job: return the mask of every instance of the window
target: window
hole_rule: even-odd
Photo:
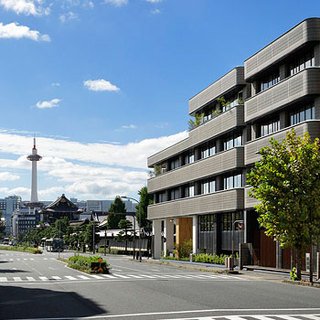
[[[260,81],[260,91],[263,91],[271,87],[279,82],[280,82],[280,78],[279,71],[276,72],[272,74],[267,76]]]
[[[198,221],[200,233],[201,232],[215,231],[215,219],[214,215],[205,215],[203,216],[199,216]]]
[[[216,191],[215,186],[215,180],[213,179],[209,180],[205,180],[201,182],[201,194],[207,194],[212,193]]]
[[[167,201],[166,192],[162,192],[160,193],[159,194],[159,203]]]
[[[280,120],[278,119],[273,119],[261,124],[260,127],[260,135],[261,137],[266,135],[269,134],[273,133],[280,130]]]
[[[232,229],[232,213],[224,213],[222,216],[222,230],[225,231],[231,231]]]
[[[231,136],[230,136],[224,140],[224,150],[228,150],[234,147],[241,146],[242,144],[242,138],[241,134],[235,134]]]
[[[306,68],[311,67],[315,65],[314,57],[314,53],[312,52],[310,52],[306,54],[305,55],[298,58],[296,60],[289,64],[289,74],[290,76],[295,74],[305,69]]]
[[[201,159],[204,159],[213,155],[216,153],[216,148],[214,144],[212,143],[206,145],[201,148]]]
[[[170,200],[180,199],[178,198],[180,198],[179,189],[177,188],[173,189],[170,191]]]
[[[195,160],[195,158],[194,153],[190,153],[189,156],[189,163],[193,163]]]
[[[175,169],[179,167],[179,159],[175,159],[171,161],[170,164],[170,168],[171,170]]]
[[[189,186],[189,197],[193,197],[195,195],[194,190],[195,192],[195,188],[194,185],[190,185],[192,186]]]
[[[315,117],[315,110],[314,106],[306,106],[308,107],[303,107],[295,111],[290,114],[290,125],[293,125],[301,122],[307,120],[314,119]]]
[[[224,178],[224,190],[225,190],[242,187],[242,174],[235,174],[237,175],[232,175],[225,177]]]

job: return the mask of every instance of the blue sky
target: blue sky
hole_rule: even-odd
[[[39,198],[43,200],[55,200],[63,191],[67,196],[82,199],[109,199],[118,194],[136,195],[138,189],[145,185],[147,177],[146,162],[147,156],[185,137],[188,118],[188,99],[234,67],[242,64],[245,59],[305,18],[319,16],[320,1],[282,1],[144,0],[0,0],[0,104],[2,119],[0,126],[0,197],[18,193],[27,201],[30,196],[30,184],[31,164],[25,158],[31,151],[33,133],[37,135],[38,151],[44,158],[39,164]]]

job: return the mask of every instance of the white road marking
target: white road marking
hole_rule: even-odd
[[[127,275],[130,277],[137,278],[138,279],[142,279],[143,277],[139,275],[129,274]]]
[[[103,279],[103,277],[96,275],[91,274],[90,276],[97,279]]]
[[[118,274],[113,274],[114,276],[126,279],[129,279],[130,277]]]
[[[61,277],[57,276],[50,276],[55,280],[61,280]]]
[[[70,276],[66,276],[64,277],[70,280],[78,280],[74,277]]]
[[[21,277],[13,277],[14,281],[22,281]]]
[[[80,275],[78,277],[85,280],[89,280],[90,278],[86,276]]]
[[[49,279],[47,277],[41,276],[39,277],[41,281],[48,281]]]
[[[149,275],[141,274],[142,277],[147,278],[155,279],[157,277]]]
[[[115,279],[116,277],[112,275],[106,274],[101,275],[107,278]]]
[[[28,281],[37,281],[32,277],[26,277]]]
[[[0,277],[0,282],[6,282],[9,280],[5,277]]]

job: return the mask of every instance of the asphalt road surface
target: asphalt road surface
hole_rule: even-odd
[[[109,275],[91,275],[67,268],[64,263],[56,260],[58,253],[46,253],[38,255],[9,251],[0,251],[0,319],[141,319],[145,320],[156,319],[170,319],[263,320],[320,320],[320,289],[297,286],[281,283],[283,276],[257,273],[234,275],[228,275],[183,269],[164,265],[141,263],[119,256],[106,256],[112,268]],[[70,255],[62,252],[61,256],[66,257]]]

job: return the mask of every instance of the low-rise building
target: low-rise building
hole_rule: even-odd
[[[303,21],[247,59],[242,66],[236,67],[189,100],[189,115],[195,119],[187,138],[149,157],[148,166],[155,169],[156,176],[148,180],[148,191],[154,195],[154,204],[148,207],[148,218],[153,221],[154,237],[154,257],[159,258],[162,250],[165,254],[171,251],[175,241],[179,246],[186,241],[192,239],[194,253],[204,252],[211,253],[230,253],[238,250],[238,243],[248,243],[252,253],[252,263],[265,266],[290,267],[290,249],[283,250],[270,239],[259,228],[254,208],[255,200],[247,196],[250,186],[246,186],[246,174],[259,158],[257,151],[268,144],[271,137],[281,141],[293,127],[299,135],[308,131],[313,139],[320,136],[320,18],[311,18]]]

